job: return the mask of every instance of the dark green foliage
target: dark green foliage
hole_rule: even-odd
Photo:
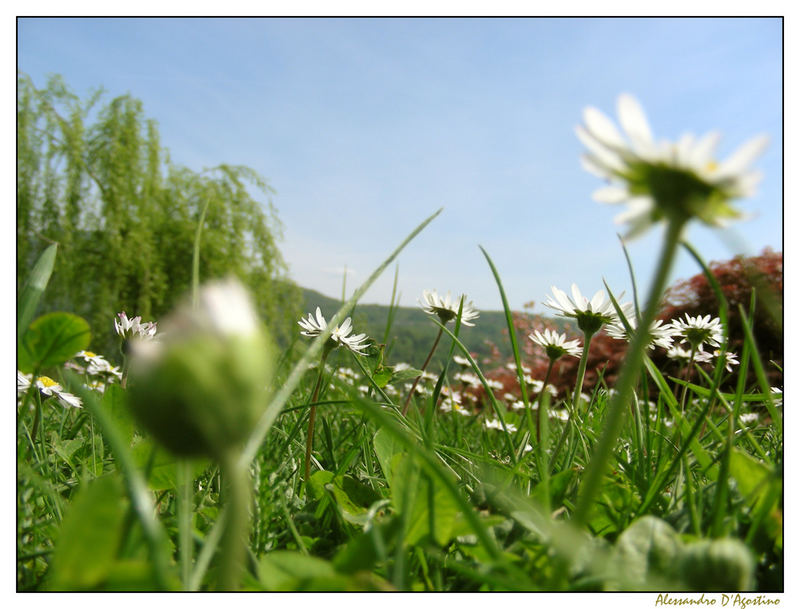
[[[94,349],[114,356],[113,315],[122,310],[147,320],[157,319],[190,289],[193,240],[203,206],[209,202],[200,249],[200,276],[202,280],[233,274],[245,282],[255,296],[259,310],[279,344],[286,344],[291,323],[299,314],[299,290],[284,277],[286,268],[276,245],[281,227],[269,198],[271,190],[262,177],[247,167],[222,165],[199,172],[172,164],[167,151],[161,147],[156,122],[145,117],[141,101],[124,94],[99,107],[100,92],[81,102],[58,77],[51,78],[46,87],[38,90],[26,75],[18,78],[18,149],[17,246],[18,289],[38,256],[52,242],[60,245],[54,274],[41,303],[42,311],[64,310],[75,313],[90,321]]]

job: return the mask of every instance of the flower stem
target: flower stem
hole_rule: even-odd
[[[310,401],[311,405],[310,408],[304,468],[304,482],[308,484],[310,473],[310,463],[313,444],[314,432],[316,413],[316,402],[318,398],[324,373],[325,363],[330,352],[330,349],[325,349],[321,359],[319,373],[317,379]]]
[[[223,457],[220,464],[223,475],[223,488],[227,513],[227,520],[221,543],[221,555],[222,561],[220,568],[219,586],[221,590],[230,591],[236,591],[239,586],[246,547],[250,517],[249,508],[250,496],[249,473],[247,468],[238,463],[238,452],[234,454],[228,454]]]
[[[690,375],[696,354],[697,348],[694,344],[692,347],[690,357],[686,369],[684,379],[686,384],[683,387],[681,399],[680,403],[681,409],[681,415],[683,415],[685,411],[685,403],[687,394],[688,386]]]
[[[649,330],[658,310],[662,293],[666,285],[685,221],[681,219],[673,219],[668,224],[663,247],[651,287],[647,305],[627,352],[624,364],[616,384],[617,393],[613,396],[608,406],[604,429],[595,449],[593,458],[588,462],[588,469],[582,483],[573,519],[581,527],[586,521],[595,497],[601,485],[608,461],[620,432],[626,407],[630,403],[631,393],[640,376],[642,360],[649,340]]]
[[[440,328],[432,347],[420,371],[424,373],[437,347],[443,332],[443,328]],[[417,385],[422,377],[421,373],[415,380],[404,403],[402,413],[404,417],[407,413],[411,398],[413,395]]]
[[[584,381],[591,341],[595,332],[584,332],[584,345],[579,364],[576,380],[576,386],[573,393],[572,406],[569,410],[569,421],[564,427],[551,457],[548,467],[552,470],[566,438],[567,433],[576,423],[575,418]]]

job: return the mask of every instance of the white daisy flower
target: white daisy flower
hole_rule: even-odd
[[[565,408],[560,410],[548,410],[548,417],[556,419],[566,423],[569,419],[569,413]]]
[[[574,318],[582,332],[592,334],[598,331],[605,324],[611,323],[618,317],[613,304],[606,296],[603,290],[598,290],[590,300],[582,295],[576,284],[571,285],[572,298],[556,287],[552,286],[553,297],[548,295],[545,305],[557,311],[559,316]],[[629,303],[620,303],[620,307],[626,316],[633,316],[633,305]]]
[[[727,351],[725,353],[725,367],[728,372],[732,372],[733,371],[732,367],[739,365],[739,361],[736,355],[737,354]],[[714,357],[719,358],[721,353],[719,349],[714,350]]]
[[[148,340],[154,338],[157,331],[157,322],[141,322],[141,317],[137,316],[129,319],[124,311],[119,313],[114,321],[115,329],[118,335],[124,339],[136,338]]]
[[[464,301],[461,320],[462,324],[468,326],[475,326],[471,321],[478,318],[479,314],[471,302],[466,302],[466,295],[454,300],[452,299],[449,291],[444,298],[439,296],[436,290],[424,290],[420,304],[423,310],[429,314],[438,316],[443,324],[457,317],[461,301]]]
[[[650,326],[648,348],[653,349],[656,345],[668,350],[672,347],[674,330],[670,324],[664,324],[662,320],[654,320]],[[607,333],[613,338],[620,340],[630,340],[631,337],[620,320],[616,320],[607,326]],[[633,332],[635,332],[637,327],[637,320],[633,317],[629,317],[627,320],[630,325]]]
[[[54,397],[65,407],[82,408],[82,401],[76,396],[63,390],[59,384],[49,377],[45,376],[40,376],[35,380],[35,385],[44,397]]]
[[[350,317],[347,317],[341,325],[334,328],[328,340],[333,348],[343,345],[351,351],[360,355],[364,355],[363,350],[369,346],[369,340],[366,334],[359,334],[350,336],[352,329],[352,322]],[[316,307],[316,319],[309,313],[307,319],[302,319],[297,322],[303,328],[300,334],[310,337],[315,337],[320,335],[327,327],[327,323],[321,312],[320,308]]]
[[[525,405],[522,400],[518,400],[510,404],[510,408],[515,411],[519,411],[524,409]],[[529,408],[533,410],[538,410],[539,406],[538,401],[532,402],[534,403],[529,403]]]
[[[529,385],[532,389],[533,393],[541,393],[544,388],[544,382],[541,380],[535,379],[527,375],[522,378],[528,386]],[[546,390],[554,397],[558,396],[558,392],[557,388],[550,384],[548,384]]]
[[[489,420],[488,419],[484,422],[484,426],[488,429],[492,429],[503,430],[502,424],[499,419],[495,419]],[[516,432],[517,430],[516,426],[510,423],[506,423],[506,428],[509,433]]]
[[[720,319],[716,317],[712,319],[710,315],[692,317],[687,313],[684,320],[678,319],[671,322],[672,329],[676,338],[680,337],[680,343],[688,343],[693,349],[700,349],[705,344],[714,347],[719,347],[723,339],[723,330]]]
[[[739,419],[742,423],[746,425],[758,422],[759,416],[757,413],[745,413],[739,415]]]
[[[598,202],[614,204],[627,203],[628,208],[614,220],[629,225],[628,238],[643,233],[653,224],[665,219],[684,221],[694,217],[711,226],[724,226],[727,220],[739,218],[743,214],[728,205],[731,200],[752,195],[761,176],[748,168],[765,148],[768,139],[763,136],[748,141],[720,164],[712,157],[720,135],[712,132],[699,138],[687,133],[676,142],[654,140],[647,120],[639,103],[630,95],[620,95],[618,102],[618,113],[621,126],[627,138],[627,142],[610,119],[597,109],[589,107],[584,112],[584,125],[576,127],[578,137],[588,150],[581,158],[583,168],[612,184],[596,191],[593,196]]]
[[[471,373],[467,372],[460,372],[453,377],[465,384],[473,387],[477,387],[481,385],[480,379],[475,375]]]
[[[666,355],[669,358],[684,363],[688,363],[691,357],[691,351],[684,348],[679,345],[673,345],[667,350]],[[711,360],[711,354],[705,352],[701,350],[695,351],[694,360],[696,362],[707,362]]]
[[[487,386],[491,389],[496,390],[498,391],[503,389],[504,387],[503,383],[494,379],[487,379]]]
[[[580,357],[581,353],[581,347],[578,340],[566,341],[566,334],[556,332],[547,328],[543,333],[536,330],[527,336],[531,341],[545,349],[547,355],[550,360],[554,361],[566,354],[575,357]]]
[[[469,360],[459,355],[454,355],[453,357],[453,361],[457,364],[462,367],[470,367],[470,365]]]
[[[506,368],[511,371],[516,373],[517,367],[515,362],[509,362],[505,364]],[[522,363],[521,367],[524,374],[531,374],[531,369],[527,366]]]

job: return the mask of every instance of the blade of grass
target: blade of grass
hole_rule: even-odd
[[[48,283],[55,264],[57,249],[57,244],[54,243],[47,247],[37,260],[18,299],[17,316],[17,340],[20,341],[32,320],[42,295]]]

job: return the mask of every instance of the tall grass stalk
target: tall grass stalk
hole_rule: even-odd
[[[666,286],[683,227],[685,222],[678,220],[671,220],[667,225],[662,251],[658,262],[644,313],[627,351],[625,362],[616,385],[617,393],[613,395],[607,409],[604,428],[580,487],[578,499],[573,519],[580,527],[585,523],[606,471],[608,462],[620,432],[625,411],[629,404],[634,387],[639,377],[645,350],[650,339],[649,330],[659,308],[661,296]]]

